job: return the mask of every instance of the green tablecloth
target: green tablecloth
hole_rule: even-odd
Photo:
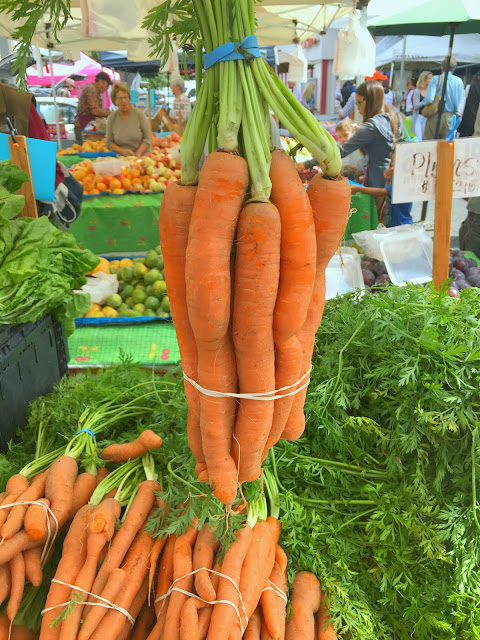
[[[352,239],[352,233],[368,230],[376,229],[378,225],[378,216],[374,198],[370,195],[358,193],[351,196],[351,214],[346,229],[344,239],[348,240]]]
[[[120,196],[107,196],[83,199],[80,217],[69,228],[81,246],[98,254],[114,252],[127,254],[131,253],[145,251],[158,245],[159,241],[158,230],[158,217],[162,194],[149,194],[141,195],[128,194]],[[378,220],[374,197],[364,194],[354,194],[351,199],[351,216],[347,225],[345,239],[350,240],[352,233],[377,228]]]
[[[57,160],[63,164],[64,166],[68,168],[80,162],[85,159],[80,156],[76,155],[65,155],[61,156],[57,156]]]
[[[109,365],[113,363],[120,363],[125,355],[131,356],[132,360],[142,365],[153,365],[157,367],[174,365],[179,362],[180,356],[174,328],[171,322],[149,322],[132,325],[110,325],[77,327],[73,334],[68,338],[68,345],[70,356],[69,367],[91,367]]]
[[[158,218],[162,194],[127,194],[119,196],[106,196],[83,199],[81,213],[78,219],[70,226],[70,230],[77,240],[81,247],[89,249],[97,254],[115,252],[127,255],[131,252],[141,252],[156,247],[159,243]]]

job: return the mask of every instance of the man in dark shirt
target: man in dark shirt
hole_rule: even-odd
[[[101,96],[108,88],[112,83],[110,77],[104,72],[99,72],[96,76],[94,82],[85,86],[79,98],[78,104],[77,115],[75,122],[75,133],[78,145],[82,143],[82,131],[91,121],[98,117],[107,118],[110,114],[110,110],[103,108]]]

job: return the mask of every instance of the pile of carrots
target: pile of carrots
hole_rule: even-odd
[[[31,470],[44,467],[49,455],[34,461],[18,473],[10,477],[6,485],[6,491],[0,495],[0,606],[9,598],[5,614],[11,626],[20,608],[26,582],[38,588],[43,582],[43,568],[51,556],[56,538],[68,528],[68,532],[64,545],[64,553],[71,548],[69,563],[74,559],[78,562],[84,552],[100,554],[106,543],[110,544],[120,512],[120,500],[129,500],[135,493],[140,472],[145,478],[143,457],[148,450],[160,447],[162,439],[152,431],[146,429],[135,441],[106,447],[100,454],[105,461],[127,463],[110,474],[106,467],[99,467],[94,474],[88,471],[78,474],[79,464],[74,456],[81,451],[76,438],[66,447],[64,455],[55,456],[47,468],[29,479]],[[152,503],[138,523],[137,529],[143,527],[153,502],[153,491],[160,487],[153,479],[144,482],[148,487]],[[93,547],[83,543],[87,529],[95,533]],[[133,506],[141,497],[145,490],[140,483],[137,495],[127,514],[135,513]],[[50,591],[63,594],[62,588],[56,584]],[[89,571],[97,562],[89,555]],[[133,480],[127,487],[122,479],[132,476]],[[53,611],[46,614],[44,620],[51,621]],[[87,514],[93,516],[85,530]],[[60,571],[63,578],[73,576],[67,572]],[[81,531],[78,523],[81,516],[83,524]],[[132,540],[128,540],[126,544],[127,550]],[[49,633],[41,637],[49,638]],[[101,539],[105,543],[100,547]]]
[[[188,407],[187,431],[199,479],[210,483],[217,498],[229,507],[235,499],[239,483],[254,480],[260,476],[262,462],[279,438],[296,439],[303,433],[305,422],[303,409],[316,332],[321,320],[325,298],[325,269],[340,243],[348,218],[350,193],[347,179],[334,180],[318,175],[305,191],[293,162],[283,150],[272,152],[270,176],[272,184],[270,201],[246,202],[249,181],[247,162],[240,156],[220,151],[213,152],[206,158],[196,187],[176,183],[168,186],[160,209],[160,235],[172,315],[179,343]],[[261,394],[262,400],[230,395],[210,395],[209,391],[224,394]],[[277,399],[264,400],[275,391]]]

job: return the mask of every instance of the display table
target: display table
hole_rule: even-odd
[[[119,363],[127,356],[140,365],[160,367],[176,365],[180,359],[179,350],[173,323],[164,321],[155,321],[136,324],[89,326],[78,326],[68,340],[68,347],[70,356],[69,367],[74,368],[106,366]]]
[[[158,218],[162,194],[127,194],[119,196],[106,196],[83,199],[80,217],[69,228],[82,248],[87,248],[97,254],[112,253],[122,253],[127,254],[144,251],[159,245]],[[351,214],[346,230],[345,239],[350,241],[352,233],[377,228],[378,220],[374,197],[364,194],[354,194],[351,199]]]
[[[156,247],[159,243],[158,220],[162,194],[128,194],[117,196],[107,196],[87,198],[82,201],[82,207],[80,216],[69,228],[82,248],[87,248],[97,254],[109,253],[114,252],[129,255],[134,252],[140,252]]]

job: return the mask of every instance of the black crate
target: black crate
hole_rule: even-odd
[[[33,399],[52,391],[53,387],[68,371],[68,349],[64,326],[54,318],[52,313],[35,322],[16,325],[0,326],[0,446],[3,450],[6,444],[13,436],[17,429],[23,428],[27,422],[28,405]]]

